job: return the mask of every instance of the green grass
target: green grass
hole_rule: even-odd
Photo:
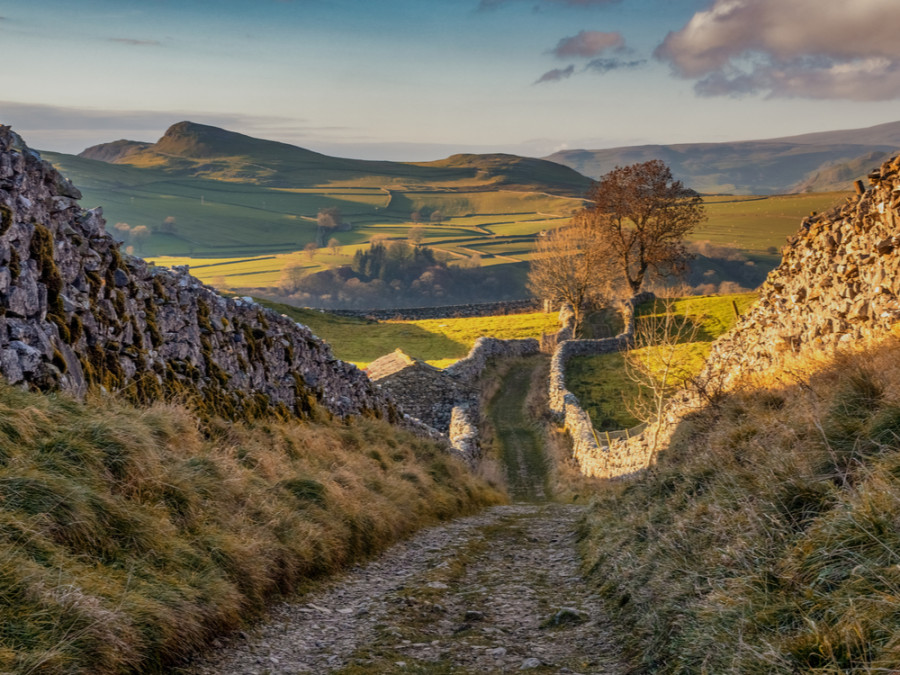
[[[531,188],[515,189],[465,168],[458,160],[416,165],[395,165],[375,162],[363,173],[350,171],[343,160],[325,164],[339,173],[316,175],[312,168],[326,161],[314,153],[299,164],[293,150],[263,144],[255,149],[263,153],[262,169],[237,171],[248,160],[239,156],[222,159],[222,171],[211,170],[202,178],[149,161],[141,168],[52,153],[44,154],[83,190],[85,207],[102,205],[111,229],[117,221],[154,228],[170,216],[176,219],[175,234],[155,233],[141,243],[126,241],[137,253],[162,265],[189,264],[200,279],[224,289],[276,289],[286,267],[301,265],[307,274],[348,263],[354,252],[378,236],[404,240],[413,225],[409,216],[414,209],[439,209],[446,219],[440,226],[425,221],[425,244],[448,251],[452,259],[479,253],[485,266],[512,264],[530,260],[534,239],[538,232],[563,225],[583,202],[572,196],[547,194],[539,182],[558,179],[542,165],[516,165],[530,170]],[[842,192],[762,197],[706,197],[709,218],[690,238],[736,247],[760,265],[773,266],[785,238],[798,230],[801,219],[812,211],[823,211],[843,198]],[[316,212],[327,207],[338,207],[354,230],[334,234],[342,246],[338,256],[322,249],[311,261],[300,251],[316,237]],[[498,166],[493,159],[487,162],[492,172]]]
[[[332,573],[383,548],[416,528],[497,502],[499,495],[433,443],[379,422],[225,424],[212,422],[208,437],[198,433],[198,421],[184,408],[165,404],[139,410],[108,396],[83,404],[61,396],[27,393],[0,383],[0,672],[63,674],[82,673],[168,672],[172,664],[218,635],[258,618],[270,601],[303,588],[316,576]]]
[[[813,211],[824,212],[843,201],[848,193],[837,192],[768,196],[713,196],[704,198],[709,220],[698,227],[691,236],[692,241],[709,240],[716,244],[730,245],[747,252],[758,254],[766,252],[769,247],[774,247],[780,251],[787,237],[794,235],[799,230],[801,220]]]
[[[772,675],[894,672],[900,662],[900,573],[900,397],[900,347],[895,340],[831,363],[811,360],[792,364],[790,371],[757,376],[748,372],[741,388],[682,421],[671,445],[661,452],[655,471],[598,492],[582,534],[585,563],[607,614],[640,672],[666,674],[703,672]]]
[[[467,355],[477,338],[483,336],[505,339],[539,338],[541,334],[558,331],[557,314],[540,312],[487,317],[455,318],[429,320],[376,322],[338,316],[313,310],[296,308],[288,305],[263,301],[265,305],[309,327],[320,337],[330,343],[335,355],[363,368],[370,362],[399,348],[409,355],[440,367],[444,367]]]
[[[609,431],[632,428],[641,422],[633,412],[635,399],[640,395],[640,388],[626,373],[623,353],[612,353],[603,355],[571,358],[566,365],[566,387],[574,393],[598,430]],[[672,310],[677,317],[691,318],[698,328],[694,342],[679,346],[679,361],[692,373],[698,373],[709,353],[711,342],[729,330],[735,319],[733,303],[737,305],[738,312],[743,313],[756,299],[756,294],[740,294],[737,295],[677,298],[672,304]],[[637,322],[664,315],[666,301],[659,299],[638,308]]]

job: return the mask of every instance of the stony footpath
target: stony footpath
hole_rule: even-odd
[[[395,547],[377,560],[356,569],[296,602],[276,607],[268,623],[226,645],[181,672],[185,675],[269,675],[293,673],[503,673],[525,671],[537,673],[624,673],[604,616],[592,609],[600,604],[580,575],[574,529],[584,507],[549,503],[522,503],[499,507],[425,531]]]
[[[526,360],[511,368],[489,408],[505,460],[512,495],[521,501],[428,529],[389,550],[378,559],[354,569],[301,598],[274,608],[269,622],[234,639],[182,671],[182,675],[275,675],[291,673],[340,673],[344,675],[502,673],[510,672],[604,674],[627,673],[613,640],[606,616],[595,609],[602,604],[581,576],[575,531],[586,507],[546,502],[546,465],[539,434],[511,433],[530,429],[525,403],[535,362]]]

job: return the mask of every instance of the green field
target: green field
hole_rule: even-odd
[[[639,393],[638,385],[626,376],[623,353],[611,353],[603,355],[571,358],[566,366],[566,386],[578,398],[581,405],[588,413],[596,428],[601,431],[611,431],[630,428],[642,421],[636,418],[630,409],[631,403]],[[697,326],[695,341],[680,346],[684,360],[690,371],[699,372],[709,352],[711,342],[729,330],[735,319],[732,301],[737,305],[738,312],[742,313],[756,301],[756,293],[739,295],[695,297],[678,299],[673,304],[673,311],[677,317],[689,317]],[[658,300],[638,308],[638,322],[643,317],[658,316],[665,312],[664,301]]]
[[[412,357],[424,360],[438,367],[445,367],[466,355],[478,337],[485,336],[507,339],[538,338],[544,333],[555,332],[559,327],[557,314],[540,312],[486,317],[454,318],[410,321],[388,321],[378,322],[346,317],[264,301],[263,304],[311,328],[313,332],[331,344],[336,356],[364,368],[372,361],[399,348]]]
[[[731,246],[749,254],[751,259],[773,267],[781,255],[770,253],[772,248],[780,250],[788,236],[795,234],[803,217],[814,211],[824,211],[843,200],[845,192],[764,197],[706,197],[709,220],[699,226],[691,237],[693,241],[709,241],[718,245]],[[371,223],[354,232],[338,233],[336,238],[354,243],[343,244],[335,257],[328,248],[319,250],[313,259],[300,251],[274,252],[268,256],[214,257],[183,256],[179,257],[153,257],[153,261],[161,265],[190,264],[193,274],[207,283],[226,288],[263,288],[277,285],[283,268],[300,264],[310,273],[350,262],[355,251],[368,245],[368,240],[361,237],[378,235],[404,239],[414,223]],[[458,260],[480,254],[482,266],[530,261],[535,234],[567,222],[569,216],[558,214],[555,218],[539,217],[536,213],[521,212],[513,215],[507,214],[450,217],[443,225],[423,224],[426,244]],[[475,202],[486,208],[495,208],[497,198],[489,193],[476,193]],[[556,204],[565,212],[568,200],[557,200]],[[310,220],[308,225],[311,237],[315,224]]]
[[[704,201],[709,219],[698,227],[690,239],[696,240],[709,240],[717,244],[730,245],[750,253],[764,253],[771,245],[780,250],[788,236],[795,234],[799,229],[801,220],[812,212],[823,212],[842,202],[848,192],[818,193],[768,196],[706,196]]]
[[[157,144],[132,148],[120,156],[127,143],[95,155],[109,161],[52,153],[43,153],[83,191],[83,207],[103,206],[109,229],[137,254],[166,266],[189,264],[196,277],[219,288],[272,290],[279,285],[285,267],[298,267],[308,274],[349,263],[354,253],[376,238],[405,239],[413,226],[412,212],[422,212],[424,242],[450,261],[467,262],[476,258],[482,266],[528,263],[537,233],[563,225],[585,202],[579,198],[589,182],[570,169],[550,162],[506,155],[459,155],[432,163],[368,162],[330,157],[298,148],[186,122],[173,127]],[[777,251],[811,211],[823,211],[843,198],[842,192],[777,196],[706,196],[709,219],[699,227],[690,239],[735,247],[766,270],[777,263]],[[302,252],[305,246],[316,239],[318,211],[336,207],[352,229],[331,234],[339,243],[337,250],[319,249],[312,258]],[[146,239],[116,232],[116,222],[151,230]],[[431,222],[430,213],[440,212],[441,222]],[[175,225],[161,226],[168,219]]]

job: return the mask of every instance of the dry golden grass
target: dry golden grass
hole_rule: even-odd
[[[893,340],[838,359],[808,358],[754,378],[718,403],[685,419],[653,472],[639,479],[618,483],[599,493],[582,535],[590,571],[642,673],[860,673],[895,672],[900,660],[900,342]]]
[[[213,636],[255,618],[273,597],[294,593],[310,580],[375,553],[419,527],[499,501],[501,496],[433,443],[373,420],[340,425],[261,422],[254,426],[216,423],[205,437],[188,410],[168,404],[139,410],[109,397],[82,404],[64,397],[26,393],[0,384],[0,673],[110,673],[159,671],[204,644]]]

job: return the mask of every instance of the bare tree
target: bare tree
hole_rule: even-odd
[[[588,197],[594,204],[583,211],[592,225],[609,245],[618,262],[619,267],[633,294],[639,291],[648,271],[653,271],[662,275],[684,272],[690,256],[683,242],[695,226],[706,218],[704,204],[699,194],[674,179],[668,166],[659,159],[617,168],[601,177],[589,190]]]
[[[415,245],[421,245],[424,240],[425,236],[425,229],[421,226],[414,226],[408,231],[407,236],[408,240]]]
[[[637,385],[638,394],[627,406],[631,414],[650,426],[650,461],[654,458],[659,446],[660,425],[666,405],[673,395],[691,382],[696,374],[691,366],[698,360],[692,345],[697,341],[700,324],[695,318],[677,314],[672,299],[662,300],[663,311],[636,318],[634,347],[625,354],[625,371],[628,378]]]
[[[114,224],[114,229],[116,232],[116,239],[122,243],[131,231],[131,227],[128,223],[124,222],[118,222]]]
[[[430,218],[431,222],[440,225],[444,218],[442,212],[438,210],[436,210],[431,213]]]
[[[333,255],[337,256],[340,250],[341,244],[337,238],[333,237],[328,240],[328,245]]]
[[[132,227],[129,234],[131,240],[135,245],[138,251],[143,252],[143,243],[150,237],[150,229],[143,225]]]
[[[285,293],[289,295],[297,291],[304,276],[305,272],[303,265],[295,264],[283,269],[279,283],[281,290]]]
[[[575,313],[575,331],[580,327],[584,310],[588,304],[597,304],[613,296],[615,292],[613,281],[615,277],[614,261],[606,245],[590,222],[582,214],[577,214],[570,225],[551,231],[538,239],[528,275],[528,288],[536,297],[571,304]]]
[[[318,245],[314,242],[308,242],[304,247],[304,251],[307,255],[310,260],[313,260],[316,254],[318,249]]]

